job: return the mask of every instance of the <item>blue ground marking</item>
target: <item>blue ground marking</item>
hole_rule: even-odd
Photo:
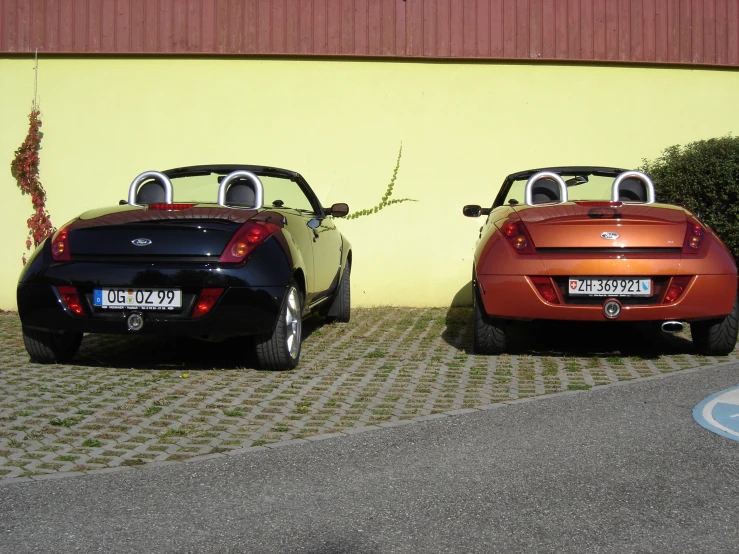
[[[709,396],[694,407],[692,414],[696,422],[703,427],[713,432],[732,440],[739,441],[739,387],[732,387]]]

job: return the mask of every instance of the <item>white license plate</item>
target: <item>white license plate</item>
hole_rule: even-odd
[[[638,296],[647,297],[652,295],[652,280],[640,278],[618,278],[614,277],[592,278],[579,278],[569,277],[568,295],[593,296]]]
[[[93,302],[94,306],[106,309],[125,309],[162,310],[180,310],[182,303],[180,289],[121,288],[93,289]]]

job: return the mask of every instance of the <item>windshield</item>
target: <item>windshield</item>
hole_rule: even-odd
[[[575,180],[576,176],[564,174],[562,176],[568,184],[568,200],[572,201],[581,200],[598,200],[607,201],[611,200],[611,193],[614,177],[610,176],[599,176],[591,175],[587,176],[588,182],[582,183]],[[525,187],[527,180],[516,180],[512,184],[505,199],[505,203],[515,200],[518,204],[523,204],[525,200]]]

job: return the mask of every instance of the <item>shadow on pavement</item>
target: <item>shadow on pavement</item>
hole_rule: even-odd
[[[218,342],[211,342],[182,337],[132,336],[89,334],[84,337],[79,352],[74,359],[74,365],[93,367],[174,370],[238,369],[245,368],[258,369],[254,348],[254,339],[250,337],[237,337]],[[307,338],[317,329],[323,325],[323,321],[317,318],[308,318],[303,325],[303,339]]]
[[[539,356],[561,356],[594,357],[603,355],[636,356],[643,358],[656,358],[662,355],[697,354],[692,343],[684,334],[674,335],[663,333],[655,325],[646,323],[604,322],[567,322],[542,320],[531,322],[511,322],[509,328],[509,353]],[[446,327],[441,336],[449,344],[472,355],[472,349],[474,316],[472,306],[471,281],[457,292],[446,315]]]

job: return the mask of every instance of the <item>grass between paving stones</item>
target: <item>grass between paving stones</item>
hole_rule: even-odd
[[[469,308],[427,309],[385,307],[355,310],[349,325],[306,321],[302,360],[297,370],[286,372],[257,371],[246,340],[215,344],[150,337],[85,336],[80,352],[71,365],[42,365],[30,363],[24,348],[17,314],[0,314],[0,479],[65,471],[85,471],[118,466],[137,466],[156,461],[181,461],[192,457],[426,415],[569,390],[586,390],[596,386],[710,364],[724,359],[696,356],[687,335],[668,337],[620,325],[513,325],[513,354],[485,356],[470,353],[472,313]]]

